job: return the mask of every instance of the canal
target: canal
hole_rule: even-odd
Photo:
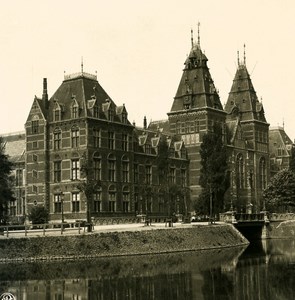
[[[269,240],[252,243],[246,248],[237,248],[155,255],[146,255],[77,261],[59,261],[53,262],[0,264],[0,294],[9,292],[14,295],[17,300],[55,300],[78,299],[109,300],[134,299],[138,300],[153,299],[165,300],[216,299],[231,299],[242,300],[265,299],[269,300],[288,299],[295,299],[295,240]]]

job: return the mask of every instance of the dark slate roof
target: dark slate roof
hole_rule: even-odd
[[[155,132],[158,131],[168,134],[170,134],[170,127],[168,119],[165,120],[151,121],[148,126],[148,130],[155,131]]]
[[[278,127],[270,127],[269,132],[269,146],[270,156],[273,157],[277,157],[278,155],[278,151],[276,150],[280,149],[281,151],[282,156],[287,156],[291,155],[292,143],[292,141],[286,133],[283,127],[282,127],[276,126]]]
[[[232,113],[234,107],[238,107],[241,117],[241,121],[251,121],[255,120],[267,123],[264,113],[263,105],[259,101],[254,88],[249,74],[245,64],[240,64],[236,72],[226,105],[225,106],[225,111],[230,114]]]
[[[170,112],[174,112],[184,110],[184,105],[189,104],[191,109],[199,109],[203,108],[208,107],[214,108],[219,110],[223,110],[219,97],[218,93],[216,89],[208,67],[207,66],[207,57],[203,53],[199,45],[195,43],[192,48],[188,57],[185,62],[185,66],[174,100],[172,107]]]
[[[63,120],[71,119],[71,107],[75,100],[77,101],[79,108],[79,117],[91,117],[89,110],[96,104],[99,108],[99,118],[104,119],[108,118],[107,117],[106,111],[111,108],[114,112],[114,121],[120,122],[120,117],[115,113],[123,111],[123,108],[118,108],[114,102],[98,82],[95,75],[84,73],[79,73],[71,75],[66,75],[64,80],[60,86],[49,100],[49,113],[52,115],[49,117],[49,121],[53,121],[52,112],[54,108],[55,102],[57,102],[64,107]],[[126,108],[124,107],[124,108],[126,112]]]
[[[12,162],[24,162],[25,159],[24,156],[26,146],[25,143],[25,132],[19,132],[15,133],[12,133],[7,135],[3,135],[2,137],[4,141],[5,145],[5,154],[7,154]]]

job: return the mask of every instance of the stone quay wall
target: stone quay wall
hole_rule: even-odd
[[[286,221],[272,221],[266,226],[267,234],[267,238],[274,239],[287,239],[292,238],[290,239],[295,239],[295,220],[288,220]]]
[[[230,247],[245,245],[249,243],[232,225],[224,224],[220,225],[192,225],[192,227],[156,229],[132,231],[123,231],[101,232],[86,233],[81,235],[61,236],[28,237],[20,238],[5,238],[0,239],[0,262],[11,262],[18,261],[23,262],[44,260],[81,259],[100,257],[132,255],[189,251]]]

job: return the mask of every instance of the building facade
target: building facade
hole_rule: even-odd
[[[245,50],[243,62],[238,58],[237,68],[226,104],[222,106],[218,93],[208,67],[208,60],[200,45],[200,38],[196,44],[192,37],[190,54],[186,59],[178,87],[166,120],[147,123],[145,117],[141,128],[130,123],[125,105],[117,106],[100,85],[95,75],[83,72],[83,64],[80,73],[66,75],[60,86],[49,100],[47,89],[47,79],[43,80],[43,93],[42,98],[35,97],[25,125],[25,150],[21,162],[24,169],[26,214],[32,205],[45,205],[50,212],[51,221],[84,219],[88,217],[133,215],[142,214],[165,215],[173,213],[184,214],[192,210],[201,192],[199,182],[201,165],[200,148],[204,135],[211,132],[216,122],[221,126],[228,153],[228,170],[230,174],[230,187],[225,195],[227,205],[224,209],[234,208],[239,211],[259,211],[264,208],[262,193],[272,175],[282,168],[288,166],[292,142],[282,129],[269,130],[262,103],[258,98],[247,69]]]
[[[187,187],[188,181],[188,162],[186,150],[181,140],[164,134],[159,130],[147,129],[146,120],[143,128],[137,128],[129,122],[127,110],[124,105],[117,106],[96,80],[96,76],[82,71],[79,73],[65,76],[64,80],[52,97],[48,100],[47,85],[47,79],[43,83],[43,98],[35,98],[25,125],[26,131],[26,202],[28,211],[32,205],[45,205],[49,211],[51,220],[72,221],[91,217],[133,215],[142,214],[165,215],[172,213],[185,213],[186,201],[186,194],[181,191]],[[161,143],[165,145],[167,166],[169,181],[162,182],[157,165],[160,156],[159,149]],[[172,193],[172,186],[177,186],[177,192]]]

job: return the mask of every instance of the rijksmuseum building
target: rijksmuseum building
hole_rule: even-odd
[[[191,51],[185,61],[180,81],[166,120],[147,122],[144,116],[142,128],[130,123],[125,105],[117,105],[114,101],[98,82],[96,75],[85,73],[81,65],[81,72],[64,76],[64,80],[50,98],[47,89],[47,79],[43,80],[43,96],[34,99],[25,124],[25,132],[5,135],[6,151],[15,165],[15,201],[10,204],[10,216],[25,216],[33,205],[44,205],[50,211],[50,221],[86,219],[88,213],[94,218],[102,216],[134,216],[140,214],[163,216],[170,214],[184,214],[195,209],[194,205],[201,191],[199,183],[200,169],[200,147],[203,136],[212,130],[214,123],[219,123],[223,130],[223,138],[228,150],[228,168],[230,172],[230,187],[226,193],[227,203],[231,202],[234,208],[241,212],[250,204],[255,212],[263,208],[262,192],[272,175],[282,168],[288,167],[292,144],[283,127],[269,128],[262,103],[258,98],[246,66],[245,53],[242,61],[238,60],[238,64],[229,95],[224,108],[207,65],[208,60],[201,48],[199,40],[196,44],[192,39]],[[84,189],[78,188],[84,185],[91,189],[91,195],[86,198]]]

